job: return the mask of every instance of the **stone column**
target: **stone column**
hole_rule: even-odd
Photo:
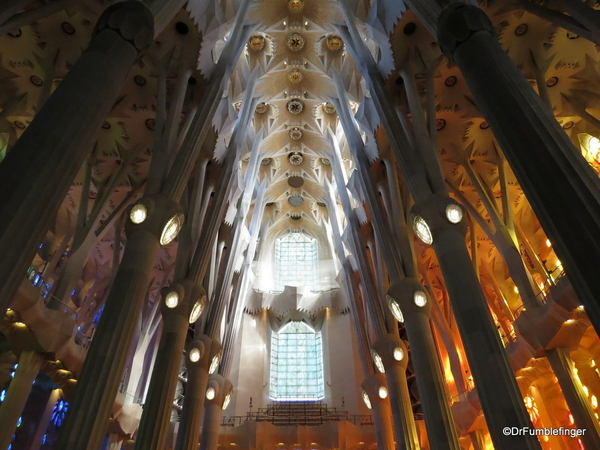
[[[175,449],[178,450],[197,450],[200,437],[200,431],[204,407],[204,402],[211,364],[214,359],[217,358],[221,351],[221,346],[218,341],[212,339],[205,335],[202,335],[196,340],[192,342],[188,348],[186,361],[188,372],[188,380],[186,386],[183,407]]]
[[[181,358],[187,335],[189,324],[195,322],[199,317],[206,301],[206,295],[202,287],[189,280],[184,279],[163,289],[162,295],[161,312],[163,316],[163,328],[157,354],[136,440],[135,449],[144,450],[164,450],[167,441],[173,401],[177,384]]]
[[[3,257],[0,261],[0,310],[4,310],[9,306],[40,243],[43,239],[53,216],[59,208],[87,154],[91,151],[95,135],[122,89],[125,79],[140,50],[151,44],[153,33],[153,16],[142,3],[135,1],[119,2],[108,8],[99,20],[90,44],[14,146],[0,165],[0,192],[5,193],[0,198],[0,247],[3,251]]]
[[[77,383],[76,392],[55,448],[62,450],[97,450],[102,441],[110,414],[124,370],[130,343],[137,323],[149,281],[150,272],[161,246],[166,244],[175,238],[183,222],[181,207],[173,201],[159,195],[140,199],[130,210],[126,228],[128,243],[111,290],[106,302],[103,314],[90,347]]]
[[[16,428],[18,420],[22,413],[31,389],[32,384],[39,372],[43,358],[42,354],[29,350],[21,352],[18,363],[15,375],[11,381],[4,400],[0,406],[0,447],[2,449],[6,449],[9,445]]]
[[[372,346],[374,359],[379,370],[381,370],[380,364],[383,365],[386,380],[394,432],[398,449],[418,450],[420,445],[407,383],[406,372],[408,361],[408,352],[405,344],[397,335],[385,334],[374,342]]]
[[[388,291],[388,302],[392,311],[400,312],[405,325],[410,344],[412,360],[415,372],[431,449],[445,449],[459,450],[460,447],[453,417],[450,409],[445,382],[438,356],[430,323],[431,309],[431,302],[425,288],[415,279],[405,278],[401,282],[393,284]]]
[[[439,262],[456,320],[474,378],[484,414],[494,444],[497,448],[526,449],[541,449],[536,436],[505,436],[502,431],[504,427],[533,427],[527,412],[515,378],[492,318],[490,310],[478,279],[472,268],[470,256],[465,244],[466,227],[463,210],[456,202],[446,195],[434,194],[425,200],[415,204],[411,210],[410,221],[417,236],[425,243],[433,246]]]
[[[596,330],[600,332],[600,281],[594,261],[600,261],[600,196],[600,180],[558,124],[551,110],[540,98],[497,41],[492,24],[483,11],[476,7],[454,2],[443,10],[438,20],[438,40],[443,51],[461,70],[479,108],[490,125],[526,196],[547,234]]]
[[[550,350],[546,350],[546,356],[557,378],[570,411],[572,415],[577,428],[586,430],[584,434],[579,437],[583,443],[586,449],[600,449],[600,427],[592,409],[589,401],[583,390],[582,383],[574,372],[574,365],[567,348],[555,348]]]
[[[202,433],[200,441],[200,450],[217,450],[222,410],[226,408],[232,395],[233,387],[232,383],[227,379],[223,378],[220,374],[213,374],[209,379],[205,395],[205,411],[202,426]]]
[[[363,399],[371,411],[372,409],[377,447],[378,450],[395,450],[392,428],[390,407],[387,401],[388,392],[385,378],[383,374],[374,374],[367,377],[361,385]]]
[[[34,436],[32,437],[31,446],[30,450],[40,450],[42,443],[43,437],[46,433],[47,428],[51,420],[54,407],[59,399],[61,398],[62,389],[54,389],[51,393],[48,400],[43,414],[38,423]]]

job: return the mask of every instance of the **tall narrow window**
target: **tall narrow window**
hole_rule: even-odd
[[[317,288],[318,262],[317,241],[299,232],[292,232],[282,238],[277,239],[275,245],[275,290],[280,293],[286,285],[291,286],[307,286],[314,290]]]
[[[324,381],[321,331],[315,331],[303,322],[290,322],[278,332],[273,332],[271,340],[270,398],[274,400],[285,401],[320,400],[324,398]]]

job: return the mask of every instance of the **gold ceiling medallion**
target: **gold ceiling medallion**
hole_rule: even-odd
[[[303,157],[300,152],[296,151],[290,153],[288,157],[289,162],[293,165],[300,165],[303,161]]]
[[[270,164],[271,162],[271,158],[264,158],[263,160],[262,158],[261,165],[265,166]]]
[[[332,103],[328,102],[322,105],[324,112],[328,114],[332,114],[336,113],[336,111],[335,107]]]
[[[305,40],[303,36],[301,34],[297,33],[293,33],[287,36],[287,44],[289,49],[295,52],[301,51],[305,44]]]
[[[265,37],[259,34],[253,34],[249,39],[248,44],[248,48],[252,50],[257,52],[263,50],[265,46]]]
[[[323,165],[327,165],[327,166],[331,165],[331,163],[329,159],[327,158],[321,158],[321,162]]]
[[[287,108],[290,113],[296,115],[301,114],[304,108],[304,103],[299,99],[295,98],[290,100],[289,100],[287,104]]]
[[[264,102],[260,102],[262,103],[258,103],[255,109],[255,112],[259,114],[264,114],[268,109],[268,104]]]
[[[289,131],[290,138],[294,140],[298,140],[302,138],[303,134],[303,132],[301,128],[299,127],[291,127]]]
[[[304,7],[304,1],[302,0],[288,0],[288,8],[290,12],[297,13],[298,13],[302,11]]]
[[[343,47],[343,41],[341,37],[337,35],[329,35],[326,41],[327,48],[331,51],[337,52],[338,51]]]
[[[288,78],[291,83],[297,83],[301,82],[303,77],[302,73],[299,68],[292,68],[288,74]]]
[[[233,106],[236,111],[236,112],[240,112],[242,106],[242,102],[240,101],[236,102],[235,102]]]

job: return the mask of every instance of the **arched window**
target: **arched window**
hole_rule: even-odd
[[[321,331],[315,331],[303,322],[289,322],[278,332],[272,332],[271,343],[270,398],[274,400],[287,401],[320,400],[324,398],[324,379]]]
[[[316,239],[311,238],[300,232],[291,232],[284,237],[276,240],[275,245],[275,291],[281,292],[286,285],[291,286],[309,286],[311,290],[315,290],[317,286],[318,270],[318,258],[317,243]]]

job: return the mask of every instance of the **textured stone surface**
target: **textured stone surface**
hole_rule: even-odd
[[[106,9],[98,21],[94,33],[97,34],[103,30],[108,28],[117,32],[126,40],[139,50],[143,49],[149,46],[153,39],[154,33],[154,19],[152,13],[142,2],[136,1],[120,2]]]
[[[460,3],[452,3],[441,12],[438,21],[438,41],[441,48],[445,55],[451,60],[453,60],[453,53],[458,46],[476,32],[483,31],[487,31],[493,35],[496,34],[493,26],[487,15],[480,8],[473,6]]]

